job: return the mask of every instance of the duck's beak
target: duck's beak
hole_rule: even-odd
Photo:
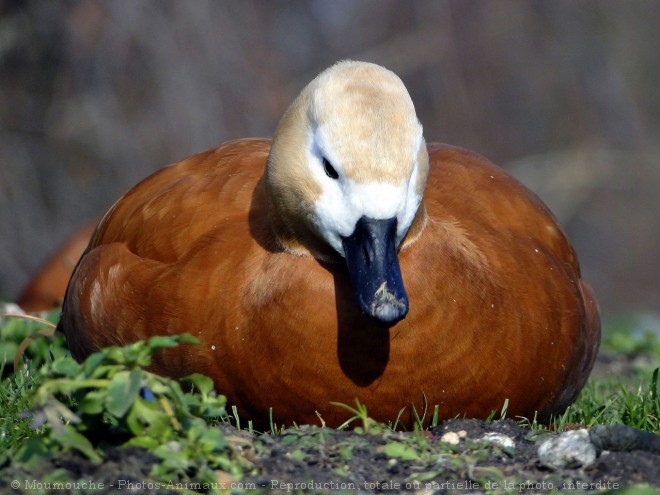
[[[397,218],[378,220],[365,217],[361,217],[356,224],[354,231],[350,236],[342,238],[346,261],[352,284],[356,294],[358,306],[363,313],[373,318],[382,326],[392,326],[405,317],[409,307],[407,295],[404,288],[397,255],[396,242]]]

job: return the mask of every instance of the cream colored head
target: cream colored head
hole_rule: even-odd
[[[393,72],[374,64],[350,61],[343,61],[325,70],[306,87],[285,113],[276,130],[266,172],[266,183],[269,194],[273,227],[282,245],[289,251],[301,254],[309,253],[323,260],[344,255],[341,238],[351,235],[358,220],[363,216],[375,219],[397,218],[397,245],[409,242],[421,231],[425,216],[422,201],[428,170],[428,157],[421,127],[411,99],[401,80]],[[409,232],[414,221],[418,227]]]

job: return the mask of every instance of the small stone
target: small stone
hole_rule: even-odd
[[[587,430],[576,430],[563,433],[557,437],[553,437],[542,442],[537,451],[541,463],[552,468],[569,468],[592,465],[596,458],[596,450],[590,439],[589,434]]]
[[[449,444],[456,445],[459,443],[460,439],[459,435],[455,432],[450,431],[446,433],[439,439],[442,441]]]
[[[481,439],[482,441],[496,445],[504,449],[511,449],[515,448],[515,443],[513,439],[506,435],[499,433],[493,432],[489,432],[484,435]]]

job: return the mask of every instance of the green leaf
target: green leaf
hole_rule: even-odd
[[[334,473],[341,477],[345,477],[344,478],[349,476],[349,474],[346,470],[346,469],[342,467],[339,467],[334,469]]]
[[[155,378],[151,376],[147,376],[147,381],[146,385],[157,398],[161,396],[166,395],[171,391],[171,384],[157,379],[152,379]]]
[[[351,446],[346,445],[339,448],[339,454],[340,458],[344,461],[348,461],[352,460],[353,456],[353,447]]]
[[[173,428],[168,415],[161,410],[160,406],[157,402],[147,401],[138,396],[129,416],[131,422],[129,426],[134,433],[145,435],[158,439],[162,441],[172,436],[173,432]]]
[[[13,360],[17,350],[18,346],[16,343],[9,341],[0,341],[0,362],[5,362],[9,363]]]
[[[133,346],[129,346],[125,348],[116,347],[112,346],[101,350],[100,352],[105,356],[105,360],[117,364],[126,364],[127,360],[127,356],[131,350]]]
[[[412,476],[410,477],[412,478],[416,481],[422,482],[430,480],[436,478],[442,474],[444,472],[441,470],[433,470],[426,472],[416,473]]]
[[[300,462],[304,461],[306,455],[302,450],[298,449],[295,450],[289,453],[289,455],[291,458]]]
[[[134,368],[130,372],[126,371],[120,371],[113,376],[107,391],[107,396],[105,402],[107,410],[115,417],[123,417],[126,412],[130,409],[139,393],[140,388],[142,371],[138,368]]]
[[[218,429],[209,429],[204,422],[205,431],[204,434],[200,436],[198,442],[202,449],[206,452],[216,452],[223,451],[229,445],[223,433]]]
[[[226,415],[226,398],[223,396],[219,396],[211,399],[207,399],[198,406],[190,404],[189,408],[192,414],[208,419],[215,418],[220,418]]]
[[[126,445],[136,446],[144,448],[150,451],[152,451],[158,447],[161,443],[160,439],[144,436],[138,436],[140,437],[135,437],[129,440]]]
[[[147,343],[149,350],[157,350],[165,348],[170,348],[177,347],[178,343],[176,338],[172,336],[154,336],[149,339]]]
[[[90,441],[84,436],[75,430],[73,426],[69,425],[65,425],[59,432],[54,432],[52,436],[54,440],[60,444],[65,449],[73,449],[77,450],[94,462],[101,462],[102,459],[95,450]]]
[[[167,465],[171,470],[180,470],[184,471],[191,467],[191,461],[186,457],[188,457],[184,447],[180,442],[175,441],[171,441],[160,446],[153,450],[153,454],[161,459],[163,465]]]
[[[91,379],[106,379],[114,375],[117,371],[126,368],[122,365],[114,364],[106,364],[102,361],[99,365],[94,368],[89,375],[84,375]]]
[[[184,344],[197,345],[201,343],[201,341],[197,338],[189,334],[185,333],[177,336],[178,337],[177,342],[180,344]]]
[[[393,458],[397,458],[403,460],[417,460],[419,456],[418,452],[414,449],[406,445],[399,442],[393,442],[386,445],[384,451],[387,456]]]
[[[17,451],[12,461],[19,464],[25,464],[31,467],[38,467],[43,465],[44,459],[49,459],[52,455],[52,453],[45,441],[44,437],[33,437],[23,442]]]
[[[60,359],[55,360],[52,364],[52,370],[59,375],[64,376],[70,378],[75,377],[80,371],[81,366],[74,359],[69,356],[67,356]]]
[[[145,425],[141,419],[140,411],[144,406],[140,397],[138,397],[133,406],[126,417],[126,424],[128,428],[133,435],[137,437],[141,435],[145,429]]]
[[[79,413],[89,415],[97,415],[102,413],[104,401],[107,394],[106,390],[100,389],[102,390],[93,390],[87,393],[79,402],[77,409]]]
[[[229,446],[225,437],[219,429],[215,428],[209,428],[205,422],[200,420],[192,429],[198,430],[190,436],[190,439],[195,441],[195,442],[205,453],[220,452]]]
[[[106,357],[104,353],[100,352],[95,353],[86,358],[83,364],[83,369],[84,373],[88,376],[93,376],[93,371],[104,361]]]
[[[207,376],[197,373],[195,373],[190,375],[183,378],[183,380],[187,381],[193,384],[199,391],[204,397],[211,393],[214,389],[214,384],[211,378]]]

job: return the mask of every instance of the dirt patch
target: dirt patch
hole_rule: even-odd
[[[67,453],[56,459],[44,462],[38,466],[28,467],[9,466],[0,473],[0,493],[25,494],[53,493],[58,494],[80,493],[101,494],[133,493],[166,495],[180,493],[167,487],[167,483],[157,483],[149,474],[152,467],[157,460],[153,455],[144,449],[135,447],[129,447],[121,449],[112,450],[107,453],[103,463],[97,465],[76,452]]]
[[[592,466],[560,469],[552,469],[541,464],[536,451],[540,441],[557,433],[539,435],[508,420],[489,423],[477,420],[449,420],[430,432],[394,432],[383,430],[373,433],[358,433],[311,427],[290,430],[280,435],[253,435],[228,426],[221,426],[230,443],[254,464],[253,472],[240,480],[232,480],[228,475],[220,474],[216,485],[202,485],[189,480],[156,481],[150,478],[149,472],[157,458],[137,447],[111,451],[103,464],[94,464],[73,452],[29,470],[10,466],[2,471],[0,493],[66,493],[73,491],[93,493],[128,493],[167,494],[183,489],[206,492],[233,487],[236,491],[281,493],[295,491],[326,493],[339,491],[356,492],[394,493],[403,491],[436,493],[491,492],[547,493],[553,490],[587,490],[615,488],[641,483],[660,487],[660,454],[642,451],[620,452],[603,452]],[[481,440],[490,433],[498,433],[513,441],[512,446],[502,446]],[[459,440],[455,446],[442,441],[448,432],[455,432]]]

